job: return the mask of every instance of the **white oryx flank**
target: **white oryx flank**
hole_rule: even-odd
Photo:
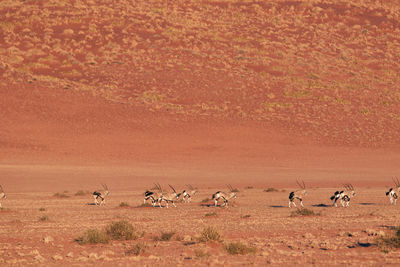
[[[296,183],[300,186],[298,187],[302,188],[302,189],[295,191],[290,192],[289,197],[289,208],[291,208],[291,204],[292,204],[296,207],[297,207],[294,201],[296,199],[298,199],[300,202],[301,207],[305,207],[303,205],[303,199],[307,193],[305,184],[303,180],[301,180],[302,183],[299,182],[299,180],[296,180]]]
[[[230,191],[230,193],[226,193],[221,191],[217,191],[216,193],[212,195],[212,199],[214,199],[215,205],[216,207],[218,204],[218,202],[221,198],[224,202],[224,206],[227,207],[228,207],[228,201],[233,198],[234,199],[236,199],[236,193],[233,191],[235,191],[230,184],[227,186]]]
[[[105,203],[105,199],[109,194],[109,190],[107,185],[106,184],[102,184],[104,190],[98,190],[94,192],[93,191],[94,203],[96,205],[104,205]],[[98,201],[99,199],[101,200],[100,202]]]
[[[191,202],[192,198],[192,196],[196,195],[197,191],[198,190],[195,190],[192,186],[192,185],[188,184],[190,185],[187,185],[189,189],[190,190],[183,190],[180,194],[182,197],[182,202]]]
[[[162,192],[162,189],[160,185],[159,188],[162,193],[158,200],[159,207],[163,207],[162,206],[161,204],[163,200],[164,201],[166,202],[166,206],[168,209],[168,203],[170,202],[172,203],[174,207],[176,207],[175,202],[175,201],[179,199],[180,195],[180,193],[177,193],[173,186],[172,187],[169,183],[169,187],[174,191],[170,193],[166,193]]]
[[[397,177],[396,178],[392,178],[392,179],[395,184],[396,188],[390,188],[388,192],[386,192],[386,195],[389,197],[390,201],[391,204],[396,205],[397,201],[400,191],[400,183]]]
[[[6,199],[6,195],[1,185],[0,186],[0,200],[2,199]],[[0,201],[0,209],[2,208],[2,205]]]

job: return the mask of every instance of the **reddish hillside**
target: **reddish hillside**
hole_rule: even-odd
[[[226,154],[239,153],[237,147],[251,150],[267,143],[284,144],[325,144],[338,146],[397,147],[400,141],[400,93],[399,89],[400,35],[400,8],[395,0],[385,1],[352,0],[337,1],[121,1],[111,4],[107,1],[1,1],[0,6],[0,124],[0,155],[6,162],[18,159],[41,161],[40,157],[53,161],[68,158],[148,159],[176,155],[183,158],[188,148],[215,152],[222,143]]]

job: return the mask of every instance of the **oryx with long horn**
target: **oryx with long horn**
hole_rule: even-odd
[[[303,202],[303,200],[307,193],[306,188],[306,186],[303,180],[301,180],[301,184],[297,178],[296,182],[301,189],[294,191],[290,192],[289,197],[289,207],[290,209],[292,203],[295,207],[297,207],[294,201],[296,199],[300,201],[301,208],[302,207],[304,207]]]
[[[388,192],[386,192],[386,194],[389,198],[391,204],[396,205],[397,201],[400,191],[400,183],[397,177],[393,178],[392,179],[396,187],[394,188],[390,188]]]
[[[159,206],[162,207],[161,205],[162,201],[164,201],[166,202],[166,206],[168,209],[168,203],[170,202],[172,203],[174,207],[176,207],[175,202],[176,201],[179,199],[181,193],[177,193],[173,186],[172,187],[169,183],[169,187],[174,191],[170,193],[166,193],[162,192],[160,197],[158,201]],[[161,190],[161,187],[160,188]]]
[[[233,189],[232,186],[227,184],[227,186],[230,191],[230,193],[223,192],[221,191],[217,191],[214,195],[213,193],[212,198],[214,201],[216,206],[218,205],[218,201],[221,199],[223,200],[225,208],[226,207],[228,207],[228,201],[231,199],[236,199],[236,192],[234,192],[238,190]]]
[[[189,184],[190,185],[187,185],[189,190],[186,189],[182,191],[181,195],[182,197],[182,202],[191,202],[193,196],[196,195],[197,191],[197,190],[193,188],[193,186]]]
[[[159,183],[154,183],[155,187],[158,191],[158,192],[147,190],[146,191],[144,194],[144,204],[145,204],[147,200],[151,200],[153,207],[158,203],[162,194],[161,185],[160,187]]]
[[[343,207],[349,207],[349,205],[351,198],[355,197],[356,195],[354,187],[350,184],[345,184],[344,186],[345,190],[340,194],[340,200]]]
[[[107,185],[106,184],[102,184],[102,186],[104,190],[98,190],[93,192],[94,201],[95,205],[103,205],[107,202],[105,200],[106,198],[109,194],[110,193]],[[100,199],[100,203],[99,201]]]

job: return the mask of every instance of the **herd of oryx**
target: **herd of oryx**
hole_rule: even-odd
[[[151,201],[153,208],[157,205],[161,208],[163,207],[162,203],[165,202],[165,207],[168,207],[169,202],[176,208],[175,202],[180,200],[183,202],[191,202],[192,197],[196,195],[197,191],[193,186],[189,185],[181,192],[177,192],[173,186],[169,185],[173,192],[168,192],[164,191],[159,183],[155,183],[155,190],[146,190],[144,194],[144,204],[147,201]],[[354,187],[350,184],[345,184],[342,190],[337,191],[329,198],[333,201],[333,205],[337,207],[338,200],[343,207],[349,207],[351,198],[355,197],[356,195]],[[218,191],[213,194],[211,199],[213,200],[216,207],[220,201],[224,203],[220,206],[228,207],[228,203],[230,199],[235,199],[237,190],[235,190],[230,184],[227,185],[229,192]],[[292,205],[296,207],[295,200],[298,200],[301,206],[304,207],[303,200],[307,193],[305,184],[303,180],[295,180],[300,188],[301,189],[289,193],[289,209]],[[103,190],[98,190],[93,192],[94,202],[95,205],[104,205],[106,202],[106,198],[110,192],[106,184],[102,184]],[[390,190],[385,193],[389,198],[391,204],[396,205],[400,190],[400,182],[397,177],[392,179],[396,187],[388,189]],[[6,195],[1,184],[0,187],[0,200],[6,199]],[[0,201],[0,209],[3,207]]]

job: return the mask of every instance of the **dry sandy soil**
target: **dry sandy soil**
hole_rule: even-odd
[[[397,0],[374,1],[370,0],[228,1],[141,1],[118,1],[112,5],[106,0],[71,1],[24,1],[0,0],[0,182],[7,194],[0,212],[0,264],[13,265],[116,265],[153,264],[158,265],[247,265],[256,264],[399,265],[400,250],[383,251],[374,244],[379,236],[390,234],[399,221],[398,207],[390,206],[384,191],[393,186],[392,177],[400,174],[400,64],[400,7]],[[200,190],[193,203],[167,209],[140,207],[144,192],[156,182],[182,189],[189,183]],[[126,219],[146,234],[136,241],[114,241],[106,245],[80,245],[73,241],[88,228],[104,228],[109,222]],[[297,189],[296,180],[301,176],[309,189],[304,205],[320,215],[293,218],[287,205],[289,191]],[[227,182],[240,191],[236,200],[230,208],[200,206],[200,202],[217,190],[225,190]],[[329,196],[344,183],[352,183],[358,191],[349,208],[331,208]],[[101,183],[107,183],[111,192],[106,206],[87,205],[93,200],[90,195],[74,196],[78,190],[93,192],[101,187]],[[234,240],[256,248],[255,254],[231,256],[223,247]],[[223,237],[222,242],[198,243],[197,238],[205,226],[215,226]],[[162,231],[176,232],[170,241],[155,241]],[[125,254],[138,243],[146,248],[139,256]],[[69,197],[60,199],[53,194],[65,192]],[[278,188],[280,192],[266,193],[263,189]],[[119,207],[121,202],[127,202],[131,207]]]

